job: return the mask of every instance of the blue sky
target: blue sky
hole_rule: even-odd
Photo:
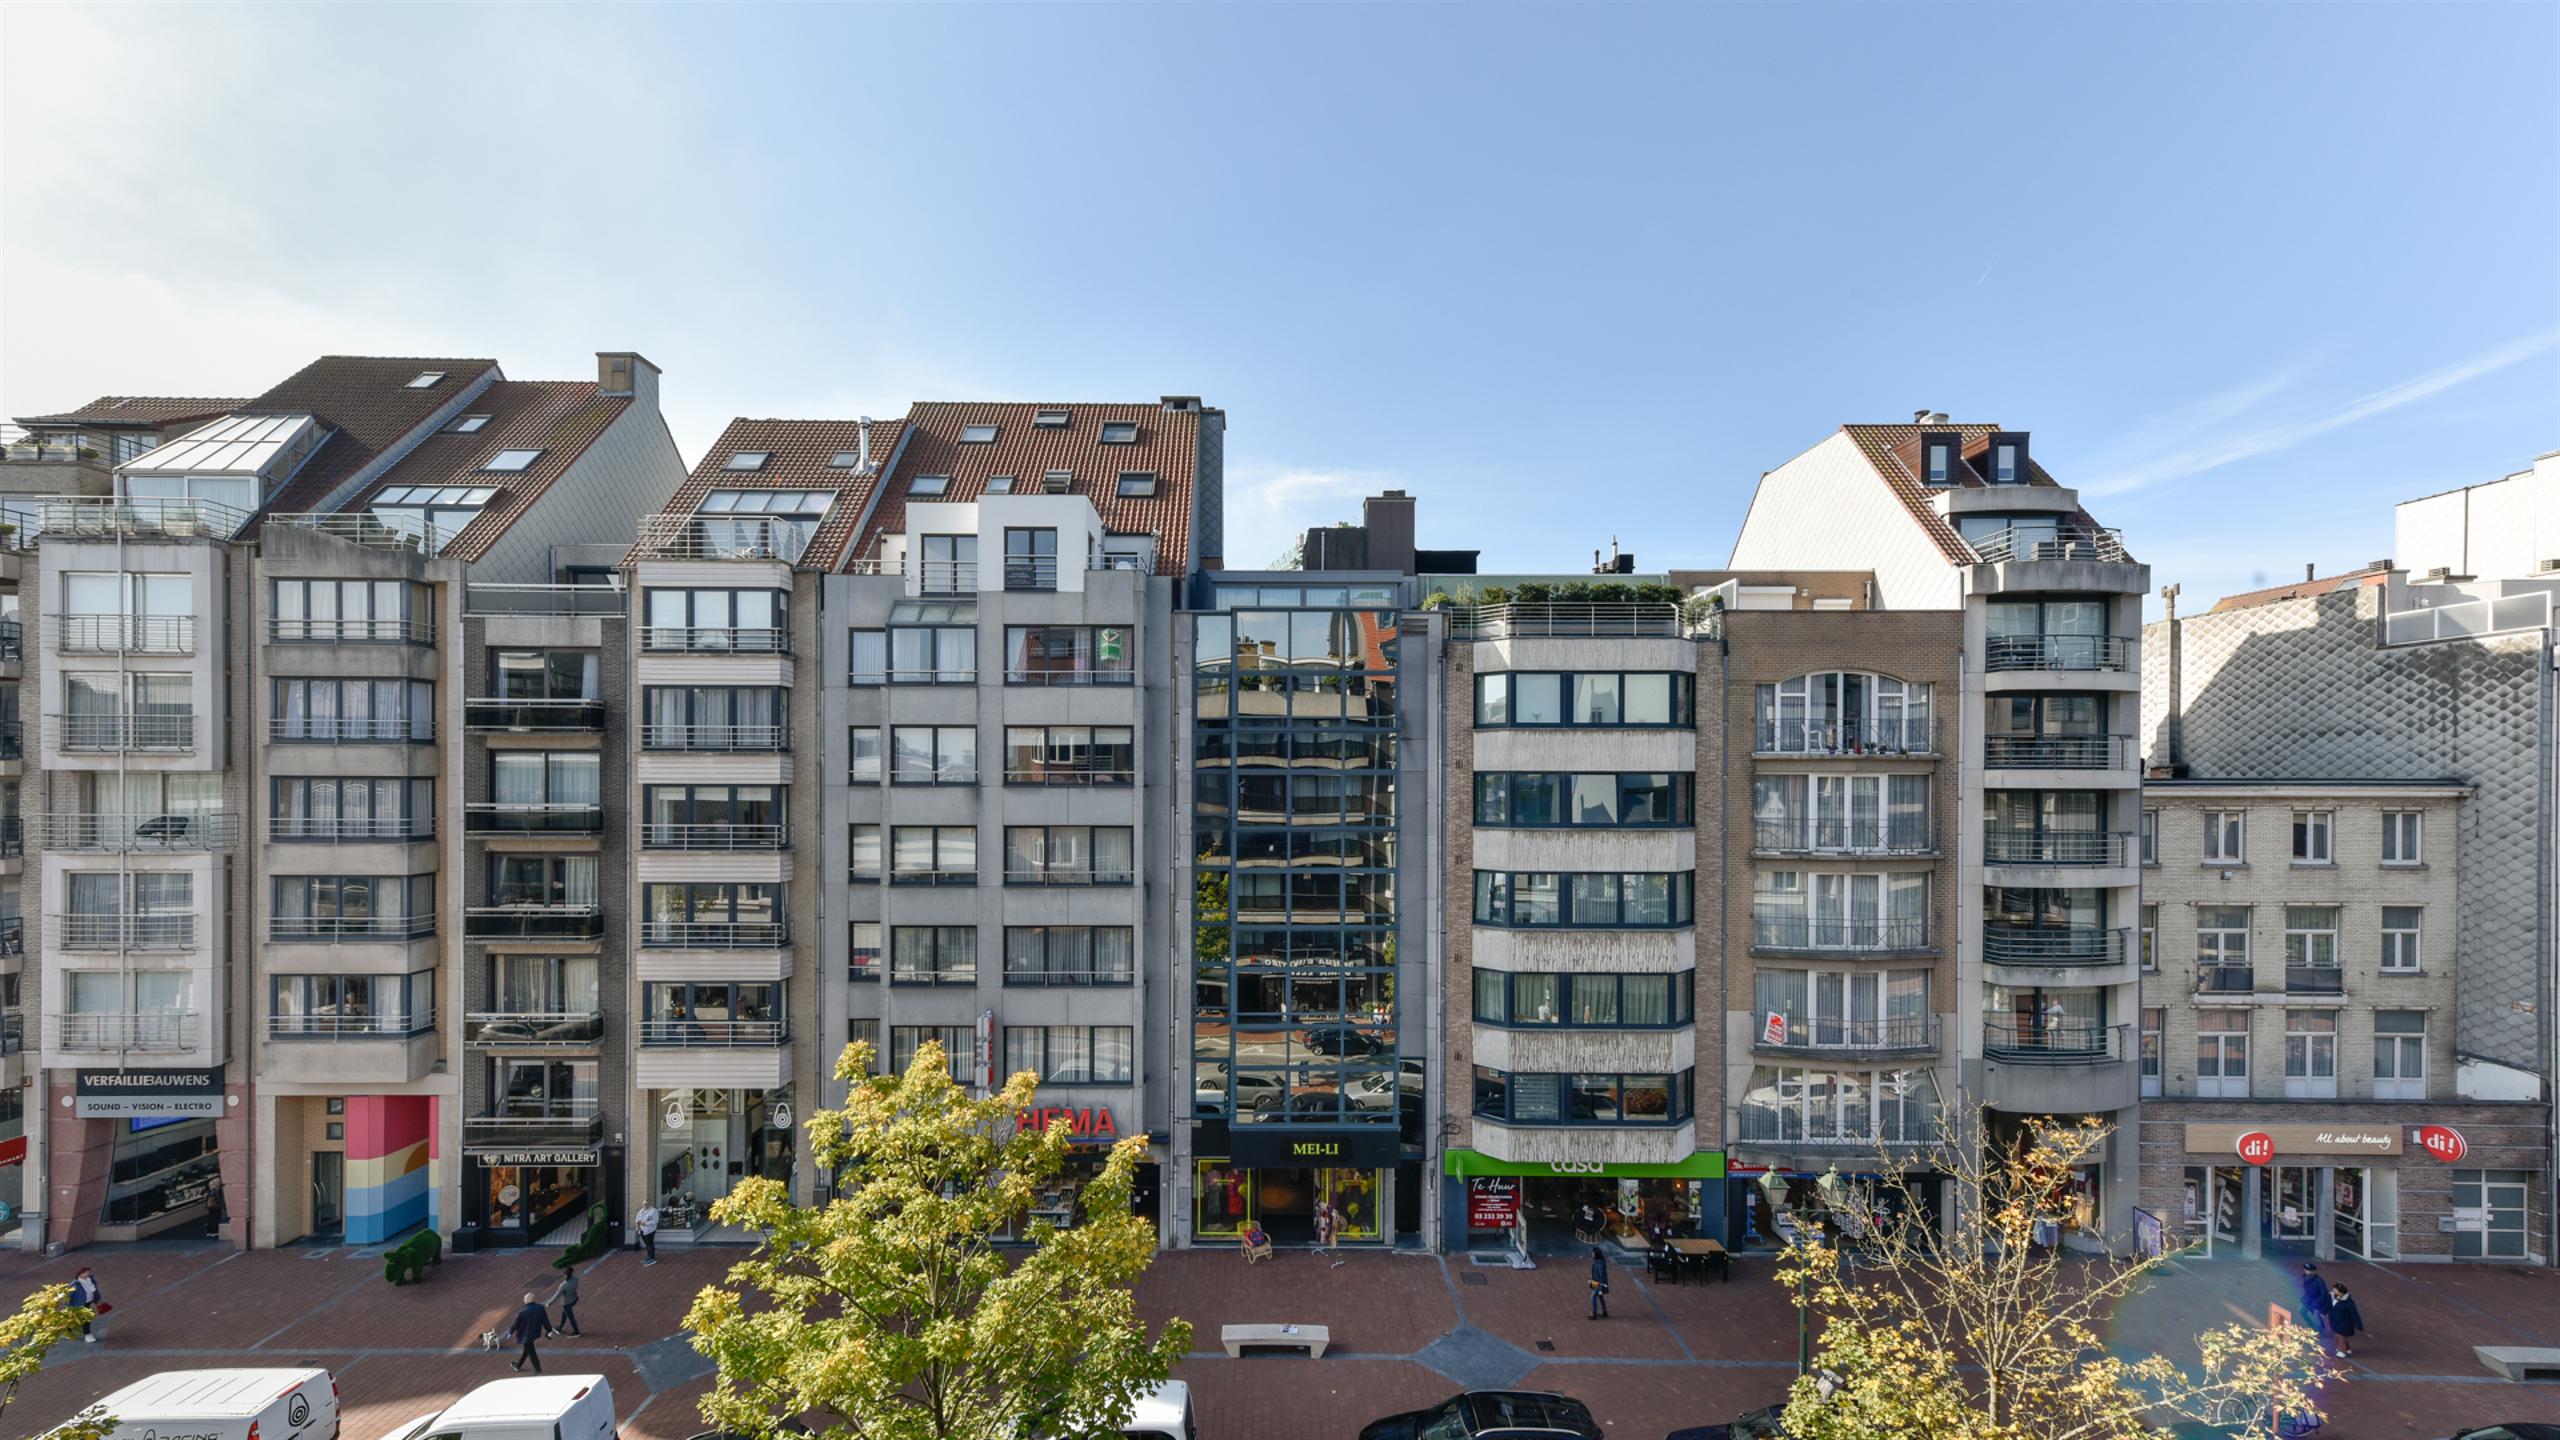
[[[1756,477],[1849,420],[1902,420],[1922,406],[2033,430],[2038,456],[2191,598],[2387,555],[2392,501],[2511,473],[2560,440],[2560,8],[2388,6],[1205,7],[8,7],[0,22],[12,77],[0,94],[0,413],[40,412],[103,392],[254,393],[316,353],[494,354],[519,378],[583,375],[595,349],[636,347],[665,367],[666,409],[689,458],[733,415],[893,414],[915,398],[1113,399],[1197,392],[1231,413],[1231,559],[1276,555],[1291,527],[1354,514],[1359,493],[1393,483],[1420,495],[1425,544],[1482,548],[1487,569],[1577,569],[1615,534],[1648,569],[1721,563]]]

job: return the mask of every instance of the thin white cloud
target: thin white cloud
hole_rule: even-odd
[[[1360,499],[1402,484],[1394,472],[1295,466],[1266,461],[1240,460],[1229,463],[1225,477],[1225,547],[1230,565],[1251,566],[1283,555],[1306,529],[1338,521],[1358,521]]]
[[[2546,331],[2514,340],[2453,364],[2369,393],[2323,412],[2225,434],[2102,475],[2095,481],[2080,487],[2085,494],[2097,496],[2120,494],[2200,474],[2235,462],[2290,449],[2320,435],[2417,403],[2543,354],[2560,342],[2560,331]],[[2247,399],[2272,397],[2289,383],[2279,377],[2227,392],[2206,402],[2205,411],[2223,410],[2227,418],[2239,419],[2247,412]]]

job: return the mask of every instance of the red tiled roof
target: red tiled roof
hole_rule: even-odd
[[[870,422],[869,453],[876,469],[871,477],[832,463],[837,454],[861,453],[863,424],[858,420],[803,420],[734,418],[660,513],[674,515],[693,515],[714,490],[831,490],[839,496],[797,562],[800,568],[832,571],[839,566],[879,474],[894,452],[906,422],[896,418]],[[733,471],[726,468],[734,453],[761,451],[768,459],[754,471]]]
[[[491,416],[489,423],[474,433],[456,433],[448,428],[422,441],[390,469],[341,508],[360,511],[384,488],[403,485],[462,484],[499,487],[500,493],[441,552],[464,561],[478,560],[519,519],[633,401],[630,395],[599,395],[596,381],[512,381],[499,379],[475,398],[463,414]],[[522,472],[486,473],[480,468],[500,450],[541,450],[541,457]]]
[[[1988,484],[1970,462],[1988,452],[1990,436],[2003,428],[1995,424],[1851,424],[1843,426],[1886,484],[1951,563],[1973,564],[1973,553],[1950,523],[1936,512],[1929,500],[1931,489],[1920,474],[1919,444],[1922,433],[1957,432],[1964,463],[1953,477],[1958,488],[1979,488]],[[2027,485],[2059,487],[2029,452]]]
[[[1048,471],[1064,468],[1074,473],[1069,492],[1086,496],[1097,509],[1106,533],[1155,535],[1158,574],[1181,575],[1187,568],[1191,501],[1200,414],[1151,404],[1069,404],[932,402],[916,404],[907,416],[909,435],[895,472],[886,478],[878,506],[854,553],[870,554],[884,533],[904,533],[906,502],[916,476],[949,475],[944,494],[917,498],[926,502],[968,503],[980,498],[994,475],[1015,476],[1016,493],[1037,493]],[[1152,497],[1121,497],[1117,482],[1122,471],[1152,472],[1159,478]],[[1105,421],[1135,423],[1138,435],[1134,444],[1102,444],[1099,433]],[[997,424],[998,436],[992,443],[963,444],[962,430],[972,424]],[[1041,428],[1034,422],[1042,410],[1065,410],[1070,420],[1063,428]]]
[[[480,377],[498,368],[491,359],[342,356],[320,358],[261,396],[235,407],[234,414],[308,414],[334,431],[288,485],[269,499],[264,509],[277,513],[301,513],[319,509],[330,493]],[[409,381],[426,372],[442,372],[442,378],[430,387],[409,388]]]
[[[2304,580],[2283,585],[2229,595],[2218,600],[2207,613],[2212,614],[2234,611],[2291,599],[2312,597],[2361,586],[2376,586],[2385,583],[2386,575],[2378,570]]]
[[[84,405],[57,414],[17,417],[17,423],[28,426],[80,424],[119,427],[156,428],[181,421],[214,419],[248,402],[239,398],[128,396],[102,396]]]

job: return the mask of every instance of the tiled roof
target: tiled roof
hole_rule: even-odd
[[[281,514],[316,510],[333,490],[484,374],[498,368],[492,359],[328,356],[315,361],[265,393],[234,408],[241,414],[309,414],[334,431],[290,483],[269,499],[265,509]],[[441,372],[442,378],[432,386],[410,389],[410,381],[428,372]]]
[[[81,424],[126,427],[155,428],[180,421],[210,419],[227,414],[248,401],[236,398],[127,396],[102,396],[86,404],[58,414],[17,417],[17,423],[28,426]]]
[[[464,484],[499,487],[500,493],[442,550],[447,557],[468,561],[480,559],[634,400],[630,395],[599,395],[596,381],[500,381],[491,384],[462,413],[490,416],[489,424],[470,434],[445,429],[424,440],[342,509],[361,510],[385,487],[405,485]],[[480,467],[502,450],[540,450],[542,456],[523,472],[487,473]]]
[[[1922,433],[1954,432],[1960,435],[1963,464],[1954,477],[1956,486],[1975,489],[1987,483],[1969,462],[1988,452],[1989,437],[2003,427],[1985,424],[1852,424],[1843,426],[1890,489],[1952,564],[1972,564],[1974,555],[1951,524],[1937,513],[1929,501],[1930,490],[1920,472],[1919,444]],[[2029,452],[2027,484],[2051,487],[2058,485]]]
[[[917,475],[948,475],[945,492],[921,500],[962,503],[979,500],[993,476],[1013,475],[1019,493],[1036,493],[1050,470],[1072,471],[1071,492],[1091,499],[1108,534],[1154,534],[1159,575],[1181,575],[1187,567],[1192,483],[1198,440],[1199,412],[1167,409],[1160,404],[1064,404],[931,402],[914,405],[907,418],[910,432],[895,473],[887,477],[877,509],[854,553],[869,554],[884,533],[904,533],[906,500]],[[1122,471],[1153,472],[1159,478],[1152,497],[1120,497],[1117,482]],[[1133,444],[1103,444],[1099,436],[1104,422],[1135,424],[1138,436]],[[992,443],[962,444],[963,428],[975,424],[996,424],[999,433]],[[1043,410],[1064,410],[1070,419],[1064,427],[1040,428],[1035,421]]]
[[[832,463],[837,455],[861,452],[863,423],[858,420],[808,420],[735,418],[703,456],[660,513],[689,516],[699,510],[705,497],[715,490],[832,490],[839,496],[797,562],[801,568],[831,571],[839,567],[881,470],[895,451],[905,423],[897,418],[870,422],[869,453],[875,468],[872,477]],[[731,456],[741,452],[765,452],[764,465],[750,472],[726,469]]]
[[[2207,613],[2214,614],[2240,610],[2291,599],[2314,597],[2353,587],[2382,585],[2388,577],[2378,570],[2317,578],[2226,596],[2217,601]]]

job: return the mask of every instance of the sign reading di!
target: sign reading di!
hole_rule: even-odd
[[[2417,1143],[2422,1150],[2436,1160],[2449,1163],[2462,1159],[2467,1153],[2467,1142],[2460,1132],[2452,1127],[2440,1125],[2426,1125],[2416,1132]]]
[[[2235,1143],[2235,1150],[2239,1157],[2250,1165],[2265,1166],[2271,1161],[2276,1151],[2275,1138],[2263,1131],[2249,1131],[2239,1136]]]

